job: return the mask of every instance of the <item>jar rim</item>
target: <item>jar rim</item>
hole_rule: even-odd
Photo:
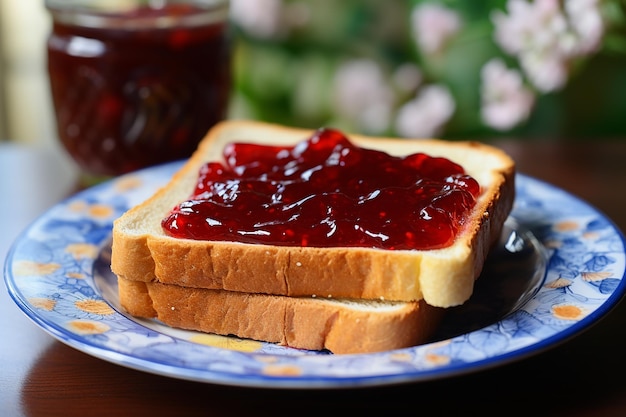
[[[115,2],[80,0],[45,0],[45,6],[55,22],[77,26],[95,28],[113,28],[122,30],[153,29],[165,29],[175,27],[192,27],[225,22],[228,18],[229,0],[193,0],[189,1],[171,0],[138,0],[127,2]],[[167,14],[158,12],[166,10],[167,5],[184,5],[195,6],[193,10],[186,13]],[[147,9],[154,12],[149,14],[135,12]]]

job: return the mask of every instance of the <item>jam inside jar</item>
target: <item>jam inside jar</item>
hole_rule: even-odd
[[[418,153],[403,157],[393,156],[381,151],[357,147],[341,132],[333,129],[320,129],[315,134],[292,147],[268,146],[244,143],[231,143],[224,148],[224,162],[210,161],[201,168],[196,188],[188,200],[176,206],[161,223],[165,233],[177,238],[307,247],[366,247],[396,250],[425,250],[443,248],[452,244],[480,195],[480,185],[457,164],[447,159]]]
[[[95,177],[114,176],[155,164],[188,157],[212,125],[226,117],[230,85],[230,42],[227,23],[228,1],[158,2],[159,8],[149,7],[150,2],[139,2],[132,8],[119,10],[111,8],[122,3],[112,2],[46,0],[46,6],[52,17],[52,30],[47,42],[49,78],[59,137],[63,145],[85,174]]]

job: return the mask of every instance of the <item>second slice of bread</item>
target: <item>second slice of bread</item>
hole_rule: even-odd
[[[203,241],[173,238],[162,232],[161,221],[175,205],[187,199],[195,188],[199,169],[204,162],[221,160],[224,146],[230,142],[243,142],[273,145],[291,145],[311,137],[313,130],[289,128],[257,122],[226,121],[213,128],[194,154],[168,184],[143,203],[131,209],[114,222],[111,269],[120,279],[147,283],[160,283],[193,288],[220,289],[237,292],[282,295],[295,297],[310,296],[359,299],[376,299],[409,301],[424,300],[432,306],[447,307],[463,304],[472,294],[474,281],[480,274],[485,259],[512,207],[514,196],[514,161],[503,152],[494,147],[474,142],[451,142],[439,140],[405,140],[348,135],[349,139],[358,146],[381,150],[399,156],[420,152],[449,159],[461,165],[481,186],[482,191],[474,209],[452,246],[434,250],[387,250],[368,248],[326,248],[275,246],[234,242]]]
[[[387,302],[376,300],[358,300],[324,299],[305,297],[290,297],[182,287],[177,285],[132,281],[118,279],[120,303],[129,314],[150,319],[155,318],[172,327],[270,342],[301,349],[314,350],[328,350],[335,354],[368,353],[410,347],[427,342],[440,322],[445,310],[427,305],[424,301],[412,302]]]

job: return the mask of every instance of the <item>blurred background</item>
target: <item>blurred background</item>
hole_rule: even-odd
[[[392,1],[359,0],[330,1],[236,0],[231,16],[237,28],[236,85],[235,112],[249,117],[310,126],[330,123],[347,129],[371,134],[415,137],[480,138],[503,137],[572,139],[623,136],[626,129],[623,119],[626,108],[626,40],[624,29],[624,2],[604,0],[507,0],[475,1],[450,0]]]
[[[305,0],[232,0],[231,15],[235,40],[234,77],[230,118],[250,118],[306,127],[332,125],[352,132],[405,137],[481,138],[514,137],[526,140],[574,140],[603,137],[626,138],[626,55],[625,2],[618,0],[537,0],[445,1]],[[0,13],[0,139],[58,148],[45,67],[45,41],[50,25],[42,0],[1,0]]]
[[[45,146],[57,147],[56,137],[45,66],[45,40],[51,26],[42,1],[34,0],[1,0],[0,6],[0,139],[17,141]]]

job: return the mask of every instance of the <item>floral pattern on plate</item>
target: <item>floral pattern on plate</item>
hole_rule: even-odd
[[[125,315],[117,303],[115,281],[109,269],[110,235],[113,221],[130,207],[141,202],[167,181],[181,165],[172,163],[130,174],[84,191],[55,206],[31,225],[13,245],[5,266],[5,278],[10,295],[29,318],[59,340],[77,349],[111,362],[148,372],[184,379],[232,385],[295,388],[370,386],[429,379],[471,372],[526,356],[572,337],[609,312],[624,294],[625,253],[623,236],[610,221],[588,204],[553,186],[522,175],[517,176],[517,197],[511,217],[545,248],[545,265],[537,284],[514,309],[497,320],[468,331],[416,347],[372,354],[342,355],[297,350],[271,344],[172,329],[153,321],[139,320]]]

